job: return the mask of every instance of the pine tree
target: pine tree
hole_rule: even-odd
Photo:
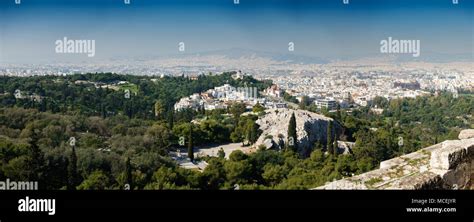
[[[191,162],[195,161],[194,160],[194,154],[193,143],[193,139],[192,124],[190,124],[190,126],[188,138],[188,156]]]
[[[226,158],[225,157],[225,150],[224,152],[223,148],[220,148],[218,151],[217,156],[222,159]]]
[[[288,139],[287,148],[294,151],[297,151],[297,139],[296,124],[296,120],[295,115],[293,112],[289,122],[288,129]]]
[[[252,120],[251,119],[248,127],[249,133],[249,141],[252,145],[253,144],[258,140],[258,130],[259,128],[258,124],[254,123],[256,122]]]
[[[70,190],[75,190],[78,183],[77,164],[77,158],[75,150],[75,146],[72,147],[72,153],[71,151],[70,157],[68,161],[68,169],[67,167],[68,175],[67,173],[68,177],[67,189]]]

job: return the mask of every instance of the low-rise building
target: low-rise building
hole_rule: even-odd
[[[337,104],[336,100],[335,100],[331,98],[326,98],[324,99],[319,99],[315,100],[315,105],[320,109],[324,108],[328,110],[335,110],[337,108]]]

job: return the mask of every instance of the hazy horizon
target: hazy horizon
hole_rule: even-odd
[[[131,59],[148,56],[159,56],[200,53],[234,49],[239,49],[322,58],[360,58],[380,54],[380,41],[391,37],[396,39],[421,40],[421,56],[415,59],[430,60],[426,56],[433,54],[443,55],[447,58],[451,55],[459,55],[468,60],[473,58],[473,14],[474,2],[459,0],[459,4],[453,5],[451,0],[386,0],[382,1],[368,0],[351,0],[347,6],[340,1],[321,1],[260,0],[262,1],[240,0],[240,4],[234,5],[232,0],[176,0],[172,1],[158,0],[154,1],[132,0],[130,5],[124,4],[122,0],[105,0],[93,1],[23,0],[19,6],[13,0],[0,2],[0,59],[1,63],[39,63],[89,61],[97,61],[120,57]],[[95,56],[90,58],[83,54],[55,54],[55,41],[65,38],[81,40],[95,40]],[[179,42],[185,43],[185,52],[178,52]],[[288,51],[289,41],[294,43],[294,51]]]

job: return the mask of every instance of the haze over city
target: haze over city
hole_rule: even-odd
[[[124,4],[120,1],[109,0],[93,1],[24,0],[17,6],[14,1],[0,1],[0,11],[2,15],[0,22],[0,64],[11,63],[52,63],[61,62],[88,63],[120,58],[127,59],[139,59],[173,55],[177,56],[227,50],[232,55],[231,49],[240,49],[279,54],[311,57],[315,64],[325,60],[353,59],[380,56],[380,41],[392,37],[396,39],[419,40],[421,44],[421,55],[417,58],[408,58],[412,61],[472,61],[473,43],[472,35],[474,2],[470,1],[461,1],[456,5],[444,0],[398,1],[393,0],[377,1],[368,0],[352,1],[346,5],[338,1],[242,0],[238,5],[230,1],[215,0],[197,1],[186,0],[166,1],[156,1],[132,0],[130,4]],[[96,55],[90,58],[80,54],[67,55],[55,53],[55,41],[65,37],[72,39],[96,40]],[[181,42],[185,44],[185,50],[180,52],[177,45]],[[288,52],[289,42],[294,43],[294,51]]]

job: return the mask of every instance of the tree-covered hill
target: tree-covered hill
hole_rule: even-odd
[[[111,116],[121,113],[131,116],[147,119],[151,119],[155,117],[154,108],[157,101],[164,109],[164,116],[180,98],[204,91],[227,83],[236,87],[256,87],[261,91],[272,82],[264,82],[256,80],[250,76],[246,76],[242,79],[235,80],[231,77],[236,72],[228,72],[218,75],[201,75],[196,78],[182,77],[167,77],[160,78],[147,76],[121,75],[109,73],[81,74],[62,76],[4,77],[0,77],[0,99],[2,107],[14,107],[33,108],[43,111],[50,111],[54,113],[65,113],[70,112],[83,114],[89,116],[100,116],[104,117]],[[15,99],[15,92],[19,92],[25,97],[36,95],[38,99]],[[125,97],[129,89],[129,98]],[[121,85],[121,81],[128,82]]]
[[[381,161],[449,139],[455,139],[461,129],[474,127],[474,96],[466,93],[455,98],[448,93],[410,99],[397,99],[389,101],[378,97],[371,106],[354,110],[342,110],[324,114],[332,117],[344,127],[344,132],[336,139],[356,142],[352,154],[340,155],[326,151],[330,145],[316,143],[310,151],[302,155],[290,149],[280,151],[260,149],[250,155],[235,150],[227,160],[222,156],[202,158],[209,164],[203,172],[181,168],[169,157],[169,151],[179,148],[234,142],[249,144],[259,135],[256,115],[240,115],[246,110],[243,104],[234,104],[227,110],[185,110],[173,113],[172,106],[179,98],[227,83],[237,86],[257,86],[260,90],[270,84],[247,77],[242,80],[233,80],[231,72],[220,75],[201,76],[196,79],[184,77],[170,77],[158,78],[138,76],[107,74],[87,74],[83,75],[36,77],[2,77],[0,83],[0,180],[38,181],[41,189],[123,189],[127,183],[136,189],[232,189],[236,183],[243,189],[305,189],[322,185],[326,182],[364,172],[376,168]],[[192,138],[192,144],[178,144],[179,138]],[[376,106],[385,110],[382,114],[377,114],[370,109]],[[127,88],[131,94],[130,100],[123,96]],[[259,113],[265,110],[259,105],[254,107]],[[18,88],[22,93],[21,98],[15,98]],[[400,146],[400,137],[404,140]]]

